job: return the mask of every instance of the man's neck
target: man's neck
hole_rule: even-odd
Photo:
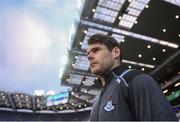
[[[105,81],[104,77],[99,77],[99,79],[100,79],[103,86],[105,86]]]
[[[98,77],[101,81],[103,86],[105,86],[106,83],[105,78],[105,77],[107,73],[101,76],[98,76]],[[117,65],[112,67],[112,69],[108,72],[110,72],[117,67],[121,65],[119,64]]]

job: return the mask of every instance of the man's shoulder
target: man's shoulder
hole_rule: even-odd
[[[158,88],[159,90],[160,86],[157,82],[158,81],[154,80],[154,79],[151,75],[144,73],[142,73],[137,75],[131,80],[130,86],[132,87],[141,88],[148,88],[149,89],[154,88]]]
[[[139,75],[144,74],[142,71],[136,69],[126,69],[124,72],[127,72],[126,74],[123,75],[123,78],[128,82],[131,82],[135,77],[139,76]],[[127,71],[128,71],[128,72]]]

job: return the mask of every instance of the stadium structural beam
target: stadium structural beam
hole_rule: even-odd
[[[77,100],[82,102],[86,104],[90,104],[92,103],[88,102],[87,101],[76,97],[72,95],[70,96],[74,99],[78,99]]]
[[[7,93],[8,98],[12,106],[13,110],[17,109],[16,108],[15,106],[9,93]]]
[[[166,60],[154,70],[149,74],[153,75],[159,71],[164,67],[167,65],[165,64],[168,64],[170,62],[179,55],[180,55],[180,49],[177,50],[177,51]]]
[[[80,95],[85,95],[89,97],[94,97],[96,96],[91,94],[78,91],[73,90],[75,91],[72,92],[79,94]]]
[[[36,108],[35,107],[36,102],[35,101],[35,97],[36,96],[32,97],[32,108],[34,113],[35,111]]]
[[[66,103],[68,104],[66,105],[76,111],[78,109],[76,108],[72,105],[70,103]]]
[[[123,35],[129,37],[136,38],[143,41],[151,41],[149,40],[150,39],[146,40],[138,37],[142,34],[140,34],[124,29],[123,27],[123,29],[120,27],[115,26],[109,23],[97,21],[98,20],[91,20],[93,19],[89,20],[91,19],[82,18],[80,21],[80,23],[83,27],[84,26],[95,28],[101,30],[109,32],[107,33],[111,33],[114,32],[112,33]],[[150,38],[148,37],[155,39],[155,40],[157,39],[149,36],[143,35],[141,35],[147,37],[145,38]],[[123,32],[121,32],[113,31],[113,29],[117,29],[121,31]],[[156,43],[159,44],[159,43],[153,41],[152,43]],[[97,26],[96,28],[97,24],[101,25],[98,27]],[[178,45],[177,49],[179,47]],[[101,27],[104,26],[106,27]],[[136,33],[136,37],[135,35]],[[163,41],[165,41],[164,39]],[[167,44],[166,46],[168,46]]]

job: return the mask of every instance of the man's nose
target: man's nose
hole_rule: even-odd
[[[87,56],[87,57],[89,61],[92,60],[93,56],[92,53],[89,53]]]

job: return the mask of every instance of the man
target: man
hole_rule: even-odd
[[[97,97],[93,106],[91,113],[90,120],[93,121],[119,121],[138,120],[145,121],[152,120],[150,121],[167,120],[172,121],[177,120],[175,113],[172,111],[170,103],[166,99],[163,94],[159,86],[154,79],[150,76],[137,70],[129,69],[126,68],[121,65],[121,52],[120,47],[117,41],[113,38],[105,35],[98,34],[92,36],[88,41],[87,57],[90,62],[90,71],[94,74],[99,78],[103,85],[102,91],[100,93]]]

